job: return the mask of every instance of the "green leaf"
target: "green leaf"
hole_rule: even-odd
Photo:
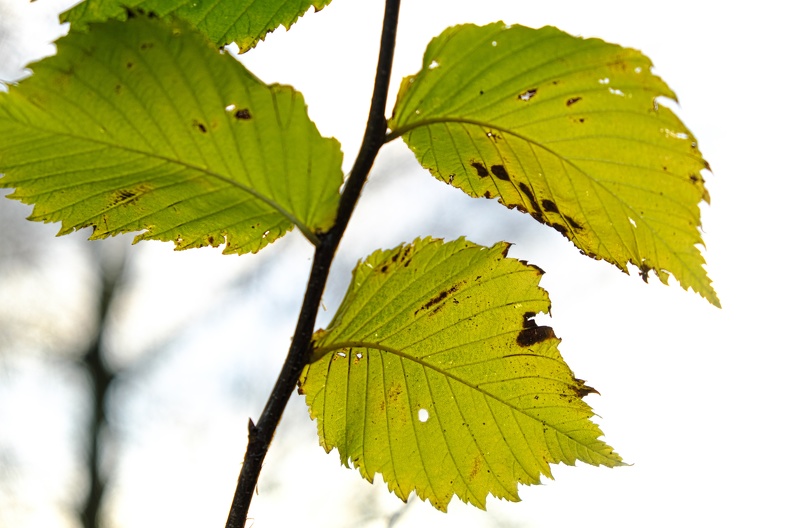
[[[312,6],[318,11],[329,4],[331,0],[251,0],[244,2],[231,0],[85,0],[61,15],[61,22],[70,22],[73,29],[84,30],[88,23],[113,19],[125,20],[129,11],[152,12],[160,16],[173,14],[193,24],[219,47],[235,42],[242,53],[252,48],[269,33],[282,26],[287,29]]]
[[[291,87],[262,84],[227,54],[218,51],[185,23],[137,17],[124,23],[113,21],[92,26],[90,33],[73,33],[58,41],[58,54],[33,66],[34,75],[0,96],[0,172],[5,172],[0,187],[17,187],[11,197],[35,206],[31,219],[49,222],[62,221],[61,235],[90,225],[94,230],[92,239],[143,229],[138,238],[174,241],[178,249],[226,244],[225,253],[256,252],[296,226],[311,240],[333,224],[342,179],[340,146],[336,140],[323,138],[308,117],[303,97]]]
[[[644,280],[652,269],[665,284],[671,272],[685,289],[691,287],[716,306],[720,304],[702,265],[699,202],[709,200],[700,172],[709,166],[701,156],[694,136],[670,110],[657,102],[658,97],[676,98],[666,84],[651,72],[651,62],[639,52],[594,39],[575,38],[550,26],[537,30],[497,23],[481,27],[466,25],[451,27],[429,44],[420,73],[404,79],[390,125],[391,137],[402,136],[422,165],[436,177],[475,197],[498,198],[500,203],[528,214],[561,232],[584,253],[596,259],[605,259],[626,272],[630,263],[638,267]]]
[[[370,482],[378,472],[397,495],[405,501],[412,491],[444,511],[453,495],[484,509],[488,494],[518,502],[517,483],[537,484],[541,475],[551,476],[549,463],[584,461],[593,465],[620,466],[621,458],[600,439],[601,429],[589,420],[593,412],[581,398],[594,390],[575,377],[558,352],[558,340],[550,327],[536,325],[535,315],[551,308],[546,292],[538,286],[542,270],[506,256],[509,245],[502,242],[489,249],[461,239],[448,243],[428,238],[387,251],[378,251],[356,267],[348,293],[328,329],[316,332],[313,362],[303,371],[300,388],[317,423],[321,443],[328,452],[336,447],[345,466],[351,461]]]

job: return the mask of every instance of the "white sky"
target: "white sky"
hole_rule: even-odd
[[[573,34],[598,37],[643,51],[682,101],[675,109],[695,135],[714,172],[705,175],[713,204],[702,208],[708,269],[725,308],[717,310],[692,293],[623,275],[613,267],[584,258],[561,236],[493,203],[473,204],[460,192],[440,184],[419,169],[402,143],[385,147],[347,237],[326,298],[325,324],[344,289],[355,259],[424,234],[452,238],[465,234],[476,243],[516,242],[510,256],[529,259],[547,272],[542,282],[553,300],[553,328],[564,339],[561,350],[573,370],[602,393],[587,399],[599,415],[606,439],[632,466],[612,470],[585,466],[555,469],[556,480],[539,487],[521,487],[522,504],[491,501],[489,514],[455,501],[444,515],[424,503],[411,504],[398,526],[481,526],[496,519],[503,526],[546,527],[789,526],[790,418],[787,389],[792,349],[786,334],[790,288],[785,214],[791,190],[788,154],[792,116],[786,93],[790,86],[788,17],[778,13],[778,2],[761,0],[746,4],[670,0],[662,5],[625,1],[403,0],[393,85],[418,69],[425,44],[450,24],[501,20],[531,26],[554,25]],[[119,390],[130,398],[118,408],[132,425],[117,426],[129,437],[122,445],[119,490],[111,504],[118,527],[175,525],[216,526],[223,524],[244,449],[246,417],[258,415],[286,349],[310,259],[309,246],[293,234],[257,257],[219,257],[219,250],[173,253],[165,243],[142,244],[133,248],[143,287],[123,307],[129,322],[117,331],[117,361],[135,354],[136,341],[174,325],[167,321],[217,297],[226,282],[218,278],[204,290],[185,286],[263,263],[267,272],[255,282],[254,299],[239,296],[224,316],[194,331],[178,344],[186,350],[161,369],[139,384]],[[278,31],[241,60],[264,81],[290,84],[302,91],[321,133],[341,139],[348,167],[359,144],[370,96],[383,3],[370,0],[337,0],[319,14],[306,16],[288,32]],[[375,508],[387,513],[402,507],[380,481],[373,487],[319,448],[301,398],[295,398],[267,460],[251,513],[255,525],[387,526],[382,516],[360,524],[360,513]],[[54,20],[51,1],[0,0],[18,14],[12,22],[32,58],[44,54]],[[38,432],[23,418],[43,411],[41,385],[32,373],[12,393],[24,406],[0,400],[0,424],[20,423],[19,433],[32,442]],[[227,401],[228,379],[247,383],[238,400]],[[16,56],[0,56],[0,74],[12,72]]]

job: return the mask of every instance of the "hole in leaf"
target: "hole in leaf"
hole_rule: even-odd
[[[346,358],[346,353],[344,352],[339,352],[338,351],[337,356],[342,358]]]
[[[237,107],[233,104],[230,104],[224,108],[228,112],[233,112],[236,108]]]
[[[493,47],[497,46],[497,41],[492,41],[492,43],[491,43]]]
[[[612,88],[609,88],[609,92],[612,94],[617,95],[624,97],[626,95],[621,90]]]
[[[606,77],[607,78],[603,78],[598,81],[601,84],[605,85],[609,84],[610,80],[610,79]]]
[[[523,101],[529,101],[536,94],[537,90],[536,88],[532,88],[519,95],[518,98]]]
[[[362,353],[357,353],[356,356],[357,359],[362,359],[363,356]]]
[[[435,60],[433,60],[429,67],[430,70],[437,69],[435,68],[439,67],[439,63]]]
[[[429,413],[427,409],[420,409],[418,412],[418,420],[423,423],[427,422],[429,418]]]

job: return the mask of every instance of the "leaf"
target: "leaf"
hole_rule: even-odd
[[[332,0],[250,0],[246,2],[230,0],[85,0],[61,15],[61,23],[70,22],[73,29],[84,30],[89,22],[104,21],[110,19],[124,20],[129,12],[153,12],[160,16],[175,15],[191,23],[206,35],[216,46],[224,46],[233,42],[238,44],[241,54],[252,48],[269,33],[282,26],[287,29],[312,6],[318,12]]]
[[[588,256],[609,261],[627,273],[628,262],[638,267],[644,280],[652,269],[665,284],[670,274],[718,307],[720,303],[702,266],[699,201],[710,201],[700,171],[708,167],[692,134],[670,110],[657,102],[658,97],[676,98],[663,81],[651,73],[651,61],[637,51],[591,39],[576,38],[551,27],[535,29],[498,23],[481,27],[466,25],[451,27],[429,44],[421,71],[403,81],[390,125],[391,137],[402,136],[420,162],[433,175],[475,197],[497,198],[508,207],[517,209],[558,230]]]
[[[225,253],[256,252],[296,226],[310,239],[332,226],[342,181],[340,146],[336,140],[323,138],[308,117],[303,97],[289,86],[263,85],[230,56],[217,51],[184,22],[137,18],[124,23],[113,21],[93,26],[89,33],[73,33],[57,42],[59,53],[33,66],[34,75],[0,96],[0,172],[5,172],[0,187],[17,187],[11,197],[35,206],[31,219],[48,222],[62,221],[61,235],[90,225],[95,239],[126,232],[144,230],[137,238],[174,241],[177,249],[226,244]]]
[[[538,286],[542,270],[506,256],[509,245],[502,242],[489,249],[461,239],[448,243],[428,238],[387,251],[377,251],[355,268],[350,289],[328,329],[316,332],[313,362],[303,371],[300,388],[317,423],[321,443],[328,452],[336,447],[345,466],[351,461],[370,482],[380,472],[391,490],[405,501],[412,491],[444,512],[453,495],[484,509],[488,494],[518,502],[517,483],[537,484],[541,475],[551,476],[549,463],[584,461],[593,465],[620,466],[621,458],[600,439],[601,429],[589,420],[593,412],[581,398],[594,390],[576,378],[558,353],[558,340],[550,327],[537,325],[534,316],[551,308],[546,292]]]

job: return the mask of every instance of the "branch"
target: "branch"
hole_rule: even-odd
[[[304,368],[308,363],[311,354],[313,330],[332,261],[350,219],[377,154],[384,143],[387,126],[385,108],[392,67],[400,0],[386,0],[378,63],[368,121],[359,152],[341,195],[335,224],[328,232],[320,237],[320,243],[316,248],[311,272],[294,336],[287,357],[268,401],[261,415],[255,424],[250,420],[248,428],[248,445],[227,521],[226,528],[243,528],[264,460],[280,418]]]

